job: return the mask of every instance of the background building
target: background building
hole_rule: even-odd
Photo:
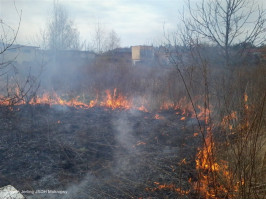
[[[149,63],[153,61],[154,57],[154,50],[153,46],[144,46],[138,45],[140,46],[132,46],[132,61],[133,65],[135,65],[140,62],[141,63]]]

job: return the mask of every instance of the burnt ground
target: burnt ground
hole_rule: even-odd
[[[20,111],[6,112],[0,112],[0,156],[1,160],[0,167],[0,187],[10,184],[22,191],[29,191],[44,190],[34,194],[28,193],[22,194],[27,198],[184,198],[191,197],[192,194],[181,194],[173,188],[180,188],[184,190],[189,190],[191,186],[188,180],[196,180],[195,163],[195,155],[200,142],[198,137],[193,137],[193,120],[181,120],[182,115],[176,115],[176,111],[166,111],[158,113],[162,119],[154,119],[155,113],[149,113],[133,110],[113,110],[100,107],[95,107],[87,110],[60,106],[36,105],[26,105],[13,108]],[[46,190],[67,191],[67,194],[53,194]],[[173,186],[159,189],[158,185],[171,185]]]

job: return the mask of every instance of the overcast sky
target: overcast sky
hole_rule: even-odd
[[[88,41],[92,40],[92,36],[98,21],[105,27],[106,31],[115,30],[120,37],[122,46],[127,46],[143,44],[149,44],[158,42],[162,36],[163,28],[163,24],[171,29],[177,24],[178,11],[183,7],[183,0],[61,0],[60,3],[64,5],[68,11],[71,18],[75,23],[80,33],[81,38]],[[19,11],[22,10],[22,19],[18,39],[18,43],[29,44],[33,44],[35,35],[39,33],[40,29],[44,29],[53,5],[53,0],[15,0],[16,7]],[[15,28],[18,23],[19,19],[14,6],[14,0],[0,0],[0,18]]]
[[[161,41],[163,30],[163,23],[168,30],[174,30],[177,28],[178,20],[178,12],[182,10],[185,0],[64,0],[58,1],[64,5],[69,13],[70,17],[75,23],[80,33],[81,39],[84,40],[91,41],[96,24],[98,21],[105,27],[106,31],[115,30],[120,37],[122,46],[128,46],[144,44],[155,44]],[[44,29],[53,5],[53,0],[0,0],[0,19],[14,28],[18,25],[19,18],[14,5],[15,2],[17,10],[22,10],[22,19],[17,43],[34,45],[34,38],[40,31],[40,29]],[[265,0],[254,0],[262,3]],[[191,0],[195,2],[199,0]]]

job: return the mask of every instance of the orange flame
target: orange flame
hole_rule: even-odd
[[[129,99],[124,96],[120,93],[118,93],[116,87],[113,91],[109,90],[105,90],[105,96],[102,98],[97,97],[93,99],[86,103],[80,100],[80,96],[67,100],[64,98],[60,97],[57,93],[53,92],[47,92],[41,95],[35,97],[27,103],[34,105],[39,104],[56,105],[60,105],[65,106],[74,107],[78,109],[88,109],[96,106],[100,106],[113,109],[134,109],[145,112],[149,112],[148,108],[149,102],[143,97],[139,102],[134,102],[133,99]],[[192,112],[189,107],[181,108],[181,104],[187,99],[182,98],[177,102],[165,102],[160,106],[160,110],[167,110],[172,109],[176,111],[176,114],[182,113],[182,117],[181,120],[185,120],[185,116],[189,116],[187,115]],[[0,95],[0,104],[5,106],[12,105],[12,99],[2,98]],[[21,99],[20,101],[14,105],[19,105],[26,104],[25,100]],[[155,118],[161,119],[161,117],[157,116]]]
[[[190,191],[188,190],[183,190],[180,188],[178,188],[174,185],[176,184],[161,184],[158,182],[154,182],[155,185],[158,185],[154,188],[146,188],[146,190],[151,191],[165,190],[169,190],[177,193],[182,195],[186,195],[190,193]]]
[[[112,95],[110,91],[111,90],[106,90],[106,97],[104,101],[100,103],[100,107],[101,106],[107,107],[113,109],[121,108],[125,109],[129,109],[133,106],[131,104],[126,98],[119,94],[118,96],[117,93],[117,89],[114,89],[114,91]]]
[[[204,143],[203,148],[198,151],[196,158],[196,168],[199,172],[199,179],[198,183],[193,187],[200,192],[199,193],[206,198],[219,198],[219,194],[226,194],[229,198],[233,198],[232,194],[229,194],[229,191],[227,187],[229,185],[229,181],[232,180],[232,175],[229,170],[228,163],[225,161],[220,161],[218,162],[214,152],[215,150],[215,144],[213,140],[212,127],[209,123],[210,109],[206,109],[197,116],[201,119],[205,118],[205,124],[207,125],[206,130],[206,135],[204,139]],[[224,124],[227,120],[231,120],[237,118],[236,114],[237,113],[233,112],[224,119]],[[217,182],[216,178],[218,173],[225,179],[223,184]],[[234,187],[234,190],[237,191],[237,187]]]
[[[159,120],[160,119],[164,119],[164,117],[159,115],[160,114],[155,114],[154,118]]]

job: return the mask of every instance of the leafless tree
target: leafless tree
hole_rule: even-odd
[[[255,0],[219,0],[213,1],[207,0],[203,0],[193,6],[190,0],[188,0],[187,6],[189,13],[189,18],[183,17],[185,28],[199,35],[202,40],[211,43],[220,47],[224,56],[226,65],[229,66],[231,60],[232,54],[230,50],[232,46],[238,43],[242,43],[244,44],[248,43],[256,45],[262,44],[266,39],[265,35],[266,31],[265,24],[265,15],[266,13],[262,6],[257,4]],[[244,50],[242,46],[241,51]]]
[[[15,62],[18,55],[14,56],[14,55],[10,56],[9,54],[12,54],[12,52],[19,52],[21,45],[16,45],[16,40],[19,32],[21,21],[22,11],[18,11],[16,6],[14,2],[14,7],[16,11],[18,18],[18,24],[15,28],[10,25],[6,23],[5,19],[0,19],[0,86],[1,84],[0,91],[0,105],[11,106],[15,105],[20,102],[29,102],[33,96],[35,96],[37,91],[39,87],[39,81],[36,77],[32,75],[31,70],[29,70],[26,76],[19,74]]]
[[[113,30],[109,33],[107,40],[107,50],[113,50],[119,47],[120,47],[120,39],[117,33]]]
[[[119,47],[120,45],[120,39],[117,33],[113,30],[111,30],[108,34],[108,32],[105,27],[104,27],[100,21],[98,21],[95,27],[93,38],[94,50],[96,53],[100,54],[107,51],[114,50],[114,49]]]
[[[198,170],[199,176],[199,180],[197,190],[200,194],[204,175],[207,179],[205,191],[212,193],[217,197],[222,196],[246,198],[254,197],[258,198],[258,188],[265,183],[259,180],[260,174],[261,150],[262,145],[260,141],[264,138],[262,127],[256,124],[263,124],[263,111],[265,108],[265,89],[263,84],[256,84],[257,80],[262,80],[263,72],[265,77],[265,64],[256,66],[251,70],[245,62],[241,62],[241,68],[228,71],[227,69],[233,69],[234,63],[237,58],[245,55],[245,53],[250,46],[256,47],[265,42],[266,31],[265,24],[265,10],[262,6],[258,6],[254,0],[205,0],[199,1],[194,4],[189,0],[187,2],[188,13],[184,12],[181,16],[184,28],[177,31],[173,36],[169,35],[165,35],[169,46],[167,49],[171,63],[175,66],[184,86],[195,113],[197,119],[198,119],[197,106],[204,105],[205,113],[205,119],[203,124],[198,120],[198,127],[202,135],[203,143],[203,148],[208,149],[207,154],[207,160],[208,166],[212,166],[216,163],[221,162],[221,157],[228,162],[230,172],[230,177],[224,178],[221,172],[208,168]],[[224,132],[212,130],[215,124],[222,124],[225,117],[229,118],[230,123]],[[234,110],[237,114],[236,118],[231,120],[230,116]],[[247,99],[247,88],[252,88],[249,92],[249,102]],[[240,182],[238,191],[232,190]],[[201,103],[195,98],[197,95],[201,97]],[[211,110],[211,106],[215,105],[211,114],[206,111]],[[226,145],[221,148],[221,141],[225,141]],[[224,187],[226,192],[222,192],[219,188]],[[211,143],[207,143],[207,139],[211,139]],[[250,74],[256,74],[256,79]],[[221,68],[220,61],[225,68]],[[211,135],[206,130],[211,130]],[[253,105],[248,108],[247,104]],[[255,100],[251,103],[251,99]]]
[[[98,21],[95,27],[93,38],[93,42],[95,47],[94,48],[96,53],[100,54],[104,52],[106,48],[106,31],[103,25]]]
[[[6,67],[10,65],[11,61],[6,60],[4,57],[5,57],[5,53],[10,49],[12,49],[12,46],[15,42],[16,41],[20,26],[22,12],[20,12],[20,14],[15,5],[14,5],[19,18],[18,26],[15,29],[5,22],[5,20],[0,18],[0,60],[0,76],[3,75],[3,71]]]
[[[10,99],[9,94],[10,89],[8,79],[10,71],[12,71],[12,65],[11,65],[14,60],[14,58],[11,60],[7,59],[6,57],[10,49],[11,51],[15,42],[16,41],[20,26],[22,12],[19,13],[14,3],[14,6],[18,15],[19,19],[18,26],[15,28],[6,23],[5,19],[0,19],[0,81],[1,85],[0,92],[1,90],[0,99],[0,103],[4,103],[6,104],[8,99]]]
[[[65,7],[57,1],[54,1],[53,6],[53,8],[50,20],[48,22],[47,26],[47,30],[43,33],[44,35],[42,39],[47,40],[45,39],[49,40],[46,42],[49,49],[54,50],[62,50],[77,49],[81,49],[79,32],[75,26],[74,22],[70,19],[69,15]]]

